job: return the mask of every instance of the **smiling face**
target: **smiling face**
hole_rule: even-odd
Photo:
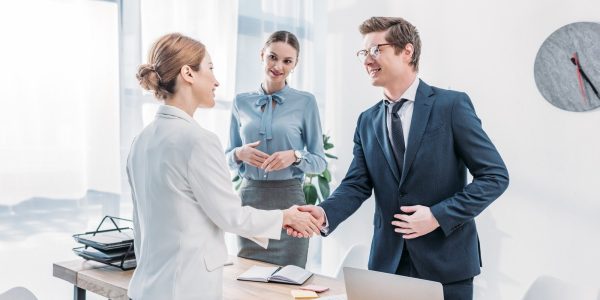
[[[201,62],[200,67],[198,71],[191,70],[191,72],[194,72],[194,80],[192,86],[192,94],[194,98],[198,103],[198,107],[205,108],[209,108],[214,107],[215,103],[215,89],[219,86],[219,82],[216,79],[213,72],[213,64],[210,56],[208,52],[207,52]]]
[[[387,88],[385,87],[393,85],[397,80],[403,80],[416,72],[410,64],[413,51],[413,45],[408,44],[397,55],[395,46],[380,46],[378,54],[374,57],[369,53],[363,63],[366,71],[371,79],[372,85]],[[388,31],[380,31],[378,32],[371,32],[364,35],[363,44],[365,49],[369,49],[377,45],[384,44],[389,44],[385,37]]]
[[[265,75],[265,80],[270,83],[279,84],[284,83],[286,79],[297,63],[298,51],[290,45],[284,42],[274,42],[264,48],[261,52],[261,57],[263,64]]]

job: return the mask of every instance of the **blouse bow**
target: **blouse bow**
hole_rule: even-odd
[[[284,102],[284,98],[282,96],[275,94],[263,94],[256,102],[256,106],[261,106],[265,105],[265,107],[262,115],[261,120],[260,134],[266,135],[266,140],[272,140],[272,126],[273,104],[274,100],[277,104],[281,104]]]

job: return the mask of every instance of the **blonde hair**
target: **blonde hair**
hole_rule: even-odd
[[[171,33],[161,37],[154,43],[149,52],[148,57],[148,62],[139,66],[136,77],[141,87],[146,90],[152,91],[157,98],[164,100],[173,95],[176,88],[176,79],[182,67],[186,65],[195,71],[200,70],[200,64],[205,55],[206,51],[205,47],[201,42],[186,36],[179,33]]]

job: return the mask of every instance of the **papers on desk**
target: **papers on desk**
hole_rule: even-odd
[[[292,265],[289,265],[282,268],[280,267],[268,267],[254,266],[249,269],[237,277],[238,280],[265,282],[275,282],[299,285],[303,284],[306,280],[312,276],[312,273],[300,267]]]
[[[130,228],[124,228],[119,230],[111,230],[92,232],[94,233],[78,234],[73,236],[76,241],[80,243],[94,248],[103,251],[109,250],[126,249],[133,243],[133,230]]]
[[[133,269],[136,265],[134,247],[134,236],[133,229],[129,227],[121,227],[117,224],[118,220],[132,222],[130,220],[109,216],[105,216],[100,223],[95,231],[87,232],[79,234],[74,234],[73,237],[77,242],[84,245],[83,247],[72,248],[75,253],[87,260],[93,260],[125,270]],[[113,229],[100,230],[105,220],[110,220],[115,228]]]
[[[127,253],[127,250],[105,251],[100,251],[92,247],[84,248],[86,247],[74,248],[75,253],[79,253],[95,258],[96,260],[107,261],[111,262],[112,261],[119,260],[125,255],[134,256],[133,252]]]
[[[319,297],[316,292],[312,291],[304,290],[291,290],[291,295],[296,299],[310,299],[319,298]]]
[[[338,294],[340,295],[335,295],[323,297],[320,298],[320,300],[347,300],[347,295],[345,294]]]

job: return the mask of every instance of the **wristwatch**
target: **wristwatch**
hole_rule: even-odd
[[[298,150],[294,150],[294,155],[296,159],[294,163],[296,165],[300,163],[303,158],[302,152],[301,152]]]

